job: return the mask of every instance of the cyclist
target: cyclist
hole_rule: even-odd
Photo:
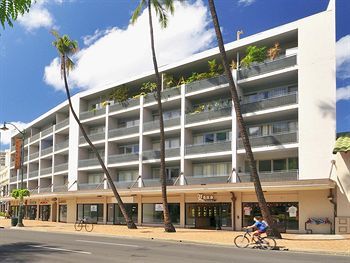
[[[251,244],[255,243],[254,242],[254,238],[255,236],[259,236],[263,233],[265,233],[268,227],[268,225],[263,219],[261,216],[258,216],[254,217],[254,219],[255,223],[252,225],[245,228],[247,229],[256,229],[253,233],[251,237]]]

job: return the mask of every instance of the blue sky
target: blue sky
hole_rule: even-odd
[[[81,51],[77,59],[79,63],[76,70],[71,76],[71,82],[75,92],[108,84],[115,80],[116,70],[119,78],[131,75],[130,70],[141,73],[152,68],[148,45],[149,45],[146,17],[140,17],[140,22],[133,27],[128,26],[131,13],[138,4],[138,0],[40,0],[32,8],[29,14],[21,18],[12,28],[0,29],[0,121],[11,121],[20,123],[27,123],[66,99],[57,68],[57,54],[52,45],[53,38],[49,33],[50,28],[57,28],[61,34],[68,34],[74,39],[78,40]],[[217,10],[226,43],[235,40],[237,30],[243,29],[246,36],[317,13],[326,9],[329,0],[216,0]],[[190,55],[215,46],[215,37],[212,27],[206,1],[190,1],[172,18],[169,31],[159,33],[158,48],[160,64],[172,62]],[[341,50],[338,55],[340,59],[339,69],[342,74],[337,74],[337,87],[343,89],[338,93],[337,114],[337,131],[350,131],[350,30],[349,23],[350,0],[337,0],[337,41],[342,39],[339,43]],[[2,145],[8,143],[8,134],[3,134]],[[132,54],[132,59],[122,59],[130,54]]]

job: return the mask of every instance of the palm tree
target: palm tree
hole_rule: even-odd
[[[85,139],[95,154],[99,162],[111,188],[117,201],[126,222],[128,229],[137,229],[136,225],[127,213],[123,202],[116,188],[110,175],[109,171],[105,165],[98,151],[89,138],[74,109],[71,100],[70,91],[68,86],[67,77],[69,71],[73,69],[74,65],[73,61],[71,60],[70,56],[74,54],[78,51],[78,45],[77,41],[71,40],[68,35],[60,36],[57,31],[52,30],[52,33],[56,39],[53,43],[59,53],[61,66],[61,75],[64,79],[65,89],[67,96],[69,104],[70,109],[75,120],[78,124],[81,131]]]
[[[5,28],[5,23],[12,27],[13,25],[13,21],[17,19],[18,15],[22,15],[27,12],[29,11],[32,1],[33,0],[1,0],[0,5],[0,22],[3,28]]]
[[[219,48],[225,73],[229,84],[231,95],[234,105],[239,130],[241,135],[248,160],[250,164],[251,172],[251,176],[253,180],[256,194],[260,209],[264,218],[272,229],[271,234],[278,238],[281,238],[281,235],[274,223],[267,205],[263,192],[258,174],[256,165],[250,143],[244,120],[243,119],[241,111],[240,103],[237,91],[232,75],[228,61],[221,32],[219,23],[215,7],[214,0],[208,0],[210,10],[216,34]]]
[[[166,189],[166,182],[165,159],[165,138],[164,131],[163,112],[161,100],[161,77],[158,68],[155,49],[152,17],[152,13],[151,6],[155,9],[156,13],[158,16],[159,22],[162,28],[166,28],[168,20],[167,17],[167,13],[169,10],[172,15],[174,11],[173,0],[141,0],[134,12],[131,19],[131,23],[134,24],[137,20],[140,15],[142,9],[147,7],[148,9],[149,25],[151,42],[152,56],[156,79],[156,98],[158,106],[159,119],[160,127],[160,174],[162,193],[163,212],[164,220],[164,227],[166,232],[176,232],[175,228],[171,222],[169,214]]]

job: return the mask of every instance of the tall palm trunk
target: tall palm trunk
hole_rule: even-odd
[[[272,235],[278,238],[282,238],[280,233],[276,227],[274,223],[267,205],[263,192],[259,177],[257,172],[256,163],[252,151],[248,135],[242,115],[240,105],[239,99],[237,91],[232,75],[227,58],[223,40],[218,19],[215,7],[214,0],[208,0],[211,14],[217,38],[219,48],[226,77],[227,77],[234,106],[239,129],[241,135],[248,160],[250,164],[251,171],[251,175],[253,180],[256,194],[259,206],[262,213],[263,218],[267,221],[272,230]]]
[[[104,163],[98,151],[89,138],[75,111],[74,111],[72,103],[69,89],[67,81],[66,72],[65,58],[63,55],[62,64],[63,73],[65,88],[69,104],[69,106],[74,118],[78,124],[81,131],[85,139],[95,154],[101,166],[103,171],[107,178],[109,184],[113,192],[122,213],[126,222],[128,228],[131,229],[135,229],[137,228],[135,224],[132,219],[128,215],[123,202],[115,186],[107,168]]]
[[[165,138],[164,129],[163,112],[161,98],[161,78],[159,73],[158,68],[155,49],[154,42],[153,26],[152,19],[151,4],[151,0],[148,0],[149,24],[150,28],[150,32],[152,53],[153,62],[156,78],[156,98],[158,106],[159,119],[160,129],[160,173],[162,196],[163,209],[164,221],[164,228],[166,232],[176,232],[175,228],[171,222],[169,214],[168,204],[167,197],[166,180],[165,161]]]

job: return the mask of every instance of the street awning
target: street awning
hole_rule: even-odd
[[[335,144],[335,146],[333,150],[333,154],[335,154],[339,152],[346,152],[350,151],[350,133],[342,133],[340,134],[339,134]]]

